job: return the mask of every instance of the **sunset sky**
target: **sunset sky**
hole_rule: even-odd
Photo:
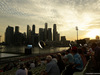
[[[36,26],[36,30],[37,34],[39,32],[39,28],[44,28],[44,24],[47,22],[48,23],[48,27],[53,28],[53,24],[57,24],[57,30],[60,34],[62,36],[66,36],[66,39],[69,40],[77,40],[75,27],[78,26],[79,30],[79,39],[81,39],[89,37],[92,39],[94,39],[96,35],[99,35],[100,37],[100,0],[0,0],[0,35],[2,36],[2,40],[4,40],[4,35],[5,31],[8,26],[9,25],[13,27],[18,26],[20,27],[20,32],[26,32],[27,26],[28,25],[32,26],[34,23]]]

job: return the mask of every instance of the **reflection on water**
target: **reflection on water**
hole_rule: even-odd
[[[32,49],[32,54],[39,54],[39,53],[43,54],[48,53],[52,53],[64,50],[66,50],[70,47],[58,47],[52,48],[54,47],[45,49],[40,49],[39,47],[35,47],[33,48]],[[0,52],[4,52],[15,53],[25,53],[25,49],[26,47],[25,46],[15,47],[16,46],[8,47],[4,46],[3,49],[0,49]],[[14,53],[14,55],[15,55],[15,54]]]
[[[13,53],[11,52],[18,53],[25,53],[23,52],[25,48],[25,46],[18,46],[20,47],[12,46],[3,46],[2,50],[1,48],[0,51],[3,52],[9,52]]]
[[[4,53],[0,53],[0,58],[5,57],[7,57],[18,56],[18,54],[12,54]]]

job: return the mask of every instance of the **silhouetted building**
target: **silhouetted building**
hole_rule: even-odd
[[[44,35],[44,40],[45,42],[48,38],[47,37],[47,33],[48,25],[49,24],[45,23]]]
[[[35,36],[35,25],[32,26],[31,38],[32,41],[31,42],[34,48],[35,42],[34,44],[35,38],[34,40]]]
[[[33,23],[32,30],[32,35],[36,34],[35,33],[35,25]]]
[[[79,46],[81,43],[82,47],[85,43],[86,45],[86,40],[85,39],[81,39],[76,41],[78,44]]]
[[[23,44],[25,45],[26,44],[27,36],[25,32],[23,34]]]
[[[90,45],[91,47],[92,43],[99,43],[100,41],[100,40],[92,39],[88,42],[89,47]]]
[[[8,45],[12,45],[14,42],[14,28],[10,26],[9,25],[6,29],[5,36],[5,43]]]
[[[31,42],[31,29],[29,25],[27,25],[27,43],[30,44]]]
[[[83,38],[87,41],[86,42],[87,44],[90,40],[90,38]]]
[[[57,31],[57,28],[55,23],[53,26],[53,41],[54,41],[58,42],[60,39],[60,35]]]
[[[19,26],[15,26],[15,27],[14,40],[14,45],[18,45],[16,46],[22,45],[26,43],[25,40],[26,42],[26,34],[24,33],[19,32]]]
[[[58,42],[60,39],[60,35],[57,31],[56,36],[56,41]]]
[[[56,36],[57,32],[56,28],[56,24],[54,24],[53,27],[53,41],[56,41]]]
[[[19,26],[15,26],[15,33],[19,33]]]
[[[66,41],[66,37],[65,36],[61,36],[61,41],[64,42]]]
[[[52,41],[52,35],[51,28],[48,28],[48,41]]]
[[[21,39],[19,38],[21,38],[21,34],[19,32],[19,26],[15,26],[15,30],[14,37],[14,43],[15,45],[19,45],[21,43]]]
[[[45,41],[44,40],[45,37],[44,36],[44,29],[43,28],[39,28],[39,40]]]
[[[49,46],[60,46],[62,42],[58,40],[60,40],[60,34],[57,32],[57,28],[55,23],[53,26],[53,34],[52,32],[52,28],[48,28],[48,24],[46,22],[45,24],[45,28],[39,28],[39,34],[36,34],[35,31],[35,26],[33,23],[32,30],[31,29],[31,28],[28,24],[27,27],[27,34],[25,33],[21,33],[19,29],[20,29],[19,26],[15,26],[15,34],[14,32],[14,28],[9,26],[6,28],[5,37],[5,43],[9,45],[13,45],[11,44],[18,45],[23,45],[32,44],[33,46],[33,47],[38,45],[38,41],[42,41],[40,40],[47,42]],[[61,39],[61,40],[65,41],[63,40],[67,41],[66,40],[63,36]]]
[[[38,46],[39,36],[38,34],[35,34],[34,39],[34,46]]]

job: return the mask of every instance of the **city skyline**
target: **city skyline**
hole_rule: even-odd
[[[22,45],[31,44],[34,46],[37,46],[39,41],[43,41],[48,45],[46,46],[51,46],[51,42],[53,46],[58,46],[56,45],[61,46],[69,45],[67,44],[71,41],[68,40],[67,41],[65,36],[60,36],[60,33],[58,33],[56,24],[53,25],[53,30],[52,28],[48,28],[48,23],[45,23],[45,28],[39,28],[39,33],[35,33],[35,28],[36,30],[35,24],[33,24],[32,29],[28,24],[27,27],[27,32],[21,33],[20,31],[20,27],[18,26],[13,27],[9,26],[6,28],[5,35],[5,45],[13,45],[18,46]],[[61,37],[61,41],[60,39]]]
[[[43,39],[39,39],[43,41],[57,41],[58,40],[59,42],[60,38],[59,39],[57,39],[57,36],[59,35],[59,37],[60,37],[60,33],[58,33],[56,24],[53,25],[53,29],[52,28],[48,28],[48,23],[46,23],[44,24],[45,27],[44,28],[39,28],[39,32],[38,33],[35,33],[35,29],[36,29],[36,27],[35,24],[32,25],[32,27],[30,27],[30,25],[27,25],[27,29],[26,32],[24,32],[22,33],[22,32],[20,32],[20,27],[18,26],[13,27],[9,25],[8,27],[6,27],[5,34],[8,33],[10,34],[12,32],[12,34],[21,33],[21,34],[25,34],[27,39],[28,38],[29,39],[31,37],[31,35],[36,35],[36,34],[40,36],[40,34],[42,34],[42,36],[41,36]],[[7,31],[9,29],[11,32],[9,33],[9,31]],[[9,28],[10,28],[10,29]],[[9,36],[9,35],[8,35]],[[53,37],[52,37],[53,36]]]
[[[96,36],[96,35],[100,36],[100,0],[62,0],[55,0],[57,1],[49,0],[37,0],[39,1],[33,0],[1,0],[0,5],[0,36],[2,36],[2,41],[4,41],[4,34],[7,26],[9,25],[13,27],[15,26],[19,26],[20,28],[20,32],[26,32],[27,26],[28,25],[32,26],[34,23],[36,26],[36,33],[40,32],[39,31],[39,28],[44,28],[44,23],[47,22],[48,24],[48,28],[52,28],[53,30],[53,24],[56,24],[57,26],[58,32],[59,32],[61,36],[66,36],[66,39],[69,40],[76,40],[77,38],[77,34],[75,28],[77,26],[79,30],[79,39],[88,38],[94,39]]]

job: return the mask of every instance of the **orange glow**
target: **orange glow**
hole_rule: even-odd
[[[95,38],[97,35],[100,36],[100,29],[93,29],[89,31],[86,35],[86,37],[90,37],[91,39],[95,39]]]

